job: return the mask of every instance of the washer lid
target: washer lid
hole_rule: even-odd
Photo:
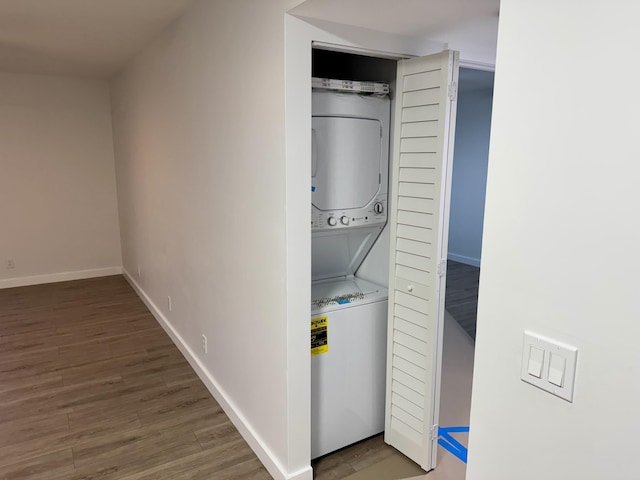
[[[376,196],[380,190],[381,176],[381,158],[382,126],[379,120],[351,117],[314,116],[312,120],[312,183],[313,187],[312,204],[317,208],[324,211],[353,209],[366,207]]]
[[[357,270],[382,231],[383,225],[316,232],[312,233],[312,281],[318,280],[352,276]]]
[[[311,286],[312,297],[311,307],[312,313],[324,313],[350,307],[356,305],[362,305],[388,299],[388,289],[384,287],[364,280],[360,278],[341,279],[341,280],[313,282]]]

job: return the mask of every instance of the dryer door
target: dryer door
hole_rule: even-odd
[[[320,210],[342,210],[366,207],[380,191],[381,155],[381,123],[377,120],[347,117],[314,116],[312,120],[313,161],[312,170],[312,184],[314,188],[312,195],[312,204]]]

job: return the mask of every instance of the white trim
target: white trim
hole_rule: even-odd
[[[286,472],[284,468],[276,458],[234,403],[216,381],[177,331],[127,270],[122,267],[122,273],[155,318],[181,352],[210,392],[223,409],[233,424],[272,476],[277,480],[310,480],[312,476],[311,466],[290,474]]]
[[[312,468],[313,467],[309,466],[291,474],[290,473],[286,480],[312,480],[313,475]]]
[[[310,318],[311,245],[310,241],[311,161],[311,79],[312,45],[333,46],[341,50],[394,58],[418,56],[443,51],[444,44],[308,18],[302,19],[287,13],[285,20],[285,114],[286,225],[285,236],[287,252],[286,277],[287,289],[287,383],[289,460],[295,464],[310,463],[310,359],[308,347],[309,331],[307,322],[301,322],[300,318]],[[308,472],[305,466],[300,472]],[[308,479],[312,479],[310,470]],[[310,161],[300,161],[306,158]]]
[[[463,59],[459,61],[459,67],[464,68],[484,71],[495,72],[495,64],[481,62],[470,60]]]
[[[440,217],[438,249],[438,261],[448,258],[448,247],[450,220],[451,194],[452,187],[454,152],[457,112],[457,94],[449,97],[449,104],[446,110],[444,119],[445,127],[443,141],[443,157],[440,199]],[[446,275],[439,277],[436,294],[438,309],[436,324],[436,351],[434,355],[433,410],[433,422],[435,426],[440,423],[441,382],[442,374],[445,314]],[[447,84],[459,85],[459,52],[450,50],[447,72],[445,80]],[[434,439],[431,446],[432,469],[437,466],[438,441]]]
[[[457,254],[449,252],[448,255],[448,259],[454,261],[480,268],[480,259],[478,259]]]
[[[417,55],[390,53],[390,52],[374,50],[352,46],[344,46],[346,45],[317,41],[312,41],[312,48],[329,51],[355,54],[377,58],[384,58],[394,60],[399,60],[411,58],[415,58]]]
[[[4,289],[18,287],[60,282],[108,276],[122,274],[122,267],[117,266],[115,267],[110,267],[95,269],[47,274],[10,278],[0,280],[0,289]]]

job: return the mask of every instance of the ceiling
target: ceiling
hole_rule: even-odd
[[[165,27],[184,12],[191,0],[0,0],[0,71],[23,73],[75,76],[98,78],[110,78]]]
[[[183,13],[192,0],[0,0],[0,71],[99,78],[111,78],[138,52],[170,23]],[[466,46],[471,57],[477,54],[480,59],[495,57],[495,49],[499,0],[308,0],[291,10],[293,14],[413,37],[430,39],[449,43],[450,47],[461,51],[464,59]]]
[[[501,0],[308,0],[288,12],[298,16],[307,17],[416,38],[432,40],[448,44],[450,48],[461,51],[461,58],[491,64],[495,63],[499,6]]]
[[[499,0],[326,0],[307,0],[289,13],[366,28],[413,37],[423,37],[452,28],[465,21],[479,17],[497,17],[499,8]]]

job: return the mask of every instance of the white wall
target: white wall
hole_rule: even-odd
[[[275,478],[311,478],[309,455],[309,379],[299,375],[288,353],[285,220],[284,57],[284,12],[296,3],[292,0],[262,2],[201,0],[196,3],[126,67],[113,83],[114,128],[124,267],[157,317],[163,322]],[[294,320],[307,332],[306,343],[297,348],[308,356],[308,314]],[[297,409],[291,406],[292,387],[302,392]],[[302,440],[292,444],[290,429],[302,429]],[[208,336],[208,355],[201,350],[201,334]],[[172,312],[167,309],[167,296],[172,296]]]
[[[460,52],[460,63],[464,66],[471,66],[475,68],[492,70],[495,65],[496,53],[496,34],[498,26],[498,14],[496,10],[495,15],[475,17],[458,23],[455,27],[446,28],[429,36],[430,40],[446,42],[446,48]]]
[[[120,273],[121,261],[111,123],[109,88],[107,83],[102,81],[56,77],[0,73],[0,288]],[[8,258],[14,259],[15,269],[5,269]]]
[[[635,61],[640,35],[637,26],[640,2],[587,2],[576,0],[527,2],[502,0],[490,152],[472,406],[468,480],[589,479],[638,479],[637,440],[640,429],[640,357],[638,353],[640,306],[637,297],[640,255],[635,254],[640,238],[638,183],[640,176],[640,144],[637,139],[640,71]],[[574,345],[579,349],[574,403],[568,403],[519,380],[523,330],[527,329]]]

